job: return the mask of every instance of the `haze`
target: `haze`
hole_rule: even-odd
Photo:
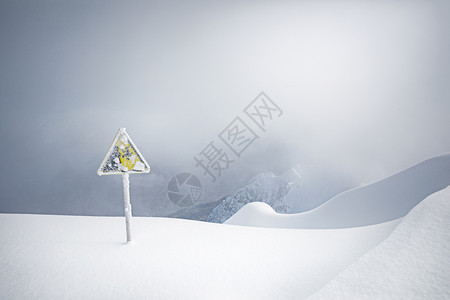
[[[261,172],[280,173],[297,164],[310,173],[318,172],[324,176],[331,193],[381,179],[430,157],[450,151],[449,89],[450,69],[449,3],[445,1],[248,1],[198,1],[194,2],[160,1],[0,1],[0,132],[2,140],[0,212],[13,212],[116,215],[123,214],[120,176],[97,177],[96,171],[118,128],[125,127],[153,169],[150,175],[132,175],[132,201],[137,215],[163,215],[176,209],[164,195],[168,180],[179,172],[195,172],[205,186],[204,202],[211,201],[244,185],[249,178]],[[193,158],[229,124],[262,90],[283,109],[283,115],[269,124],[267,129],[219,181],[213,184],[196,168]]]

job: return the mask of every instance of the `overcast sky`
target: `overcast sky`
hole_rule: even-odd
[[[246,174],[233,178],[227,189],[239,188],[250,177],[261,171],[281,172],[293,164],[317,164],[352,180],[355,186],[383,178],[430,157],[450,151],[450,88],[450,36],[450,6],[447,1],[252,1],[160,1],[0,1],[0,132],[3,144],[0,167],[2,171],[0,211],[49,211],[47,206],[72,201],[74,197],[83,197],[93,209],[102,210],[94,204],[99,194],[109,198],[116,191],[98,191],[116,184],[120,194],[120,178],[97,178],[95,172],[118,128],[125,127],[153,169],[152,184],[166,185],[167,177],[180,171],[197,172],[193,158],[229,124],[263,90],[285,113],[272,121],[264,133],[235,164],[229,174]]]

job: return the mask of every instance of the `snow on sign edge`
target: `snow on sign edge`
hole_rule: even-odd
[[[118,175],[126,173],[149,173],[150,171],[150,167],[149,165],[126,131],[126,128],[120,128],[118,131],[100,165],[97,171],[98,176],[107,175]],[[129,144],[131,145],[138,156],[141,160],[144,165],[144,169],[142,171],[140,170],[130,170],[126,172],[122,171],[103,172],[102,170],[108,159],[111,155],[118,140],[121,135],[125,135]]]

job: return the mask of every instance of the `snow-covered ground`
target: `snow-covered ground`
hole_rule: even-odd
[[[450,299],[450,188],[449,187],[430,196],[411,211],[388,238],[353,264],[312,297],[311,299],[444,299]]]
[[[450,289],[447,283],[450,276],[450,187],[438,192],[421,202],[418,197],[442,185],[448,173],[448,155],[444,155],[362,189],[361,201],[372,207],[377,203],[381,208],[372,210],[378,218],[392,219],[393,214],[384,210],[394,209],[397,214],[404,213],[405,217],[368,226],[334,229],[298,229],[297,216],[277,215],[267,204],[250,203],[229,220],[282,227],[278,224],[291,228],[266,228],[220,224],[165,218],[133,218],[134,243],[126,245],[124,217],[91,217],[0,214],[0,298],[7,299],[302,299],[310,296],[314,299],[353,299],[370,298],[397,299],[450,298]],[[354,194],[350,191],[332,199],[338,217],[327,224],[342,220],[342,211],[355,201]],[[438,179],[423,180],[421,172],[429,176],[441,175]],[[408,180],[421,181],[420,187],[407,184]],[[388,201],[378,197],[383,196],[398,195]],[[406,208],[415,204],[420,203],[409,214]],[[366,210],[356,210],[352,214],[366,214]],[[326,209],[329,217],[334,216]]]
[[[2,246],[0,268],[0,296],[5,299],[154,299],[273,299],[288,298],[297,299],[309,295],[324,285],[354,260],[385,239],[398,222],[393,222],[360,228],[329,230],[299,230],[244,227],[165,218],[134,218],[134,244],[124,244],[125,227],[123,218],[29,215],[0,215],[0,242]]]

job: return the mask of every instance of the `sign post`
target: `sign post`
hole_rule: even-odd
[[[129,175],[126,171],[122,176],[123,185],[124,203],[124,209],[126,221],[126,228],[127,242],[128,242],[132,241],[131,230],[131,221],[132,215],[130,198],[129,183]]]
[[[120,128],[113,141],[97,172],[98,176],[105,175],[122,175],[124,203],[124,208],[126,223],[126,228],[127,242],[132,242],[131,228],[132,208],[131,208],[129,184],[129,174],[134,173],[150,173],[150,167],[133,142],[127,133],[125,128]]]

